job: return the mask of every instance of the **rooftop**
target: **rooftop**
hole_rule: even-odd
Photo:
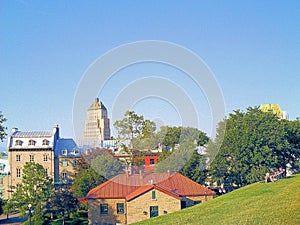
[[[195,182],[184,176],[179,173],[152,173],[148,174],[135,174],[131,175],[125,174],[120,174],[93,189],[87,194],[86,198],[91,199],[99,199],[120,198],[124,198],[129,201],[142,194],[152,189],[156,189],[173,196],[177,198],[181,196],[188,196],[213,195],[216,193],[211,190]]]

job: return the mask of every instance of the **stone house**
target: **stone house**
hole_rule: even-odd
[[[88,204],[88,212],[89,224],[98,225],[107,224],[128,224],[132,223],[153,217],[177,211],[183,209],[213,198],[215,192],[201,185],[178,173],[164,173],[160,174],[156,173],[144,174],[121,174],[90,190],[86,197]]]

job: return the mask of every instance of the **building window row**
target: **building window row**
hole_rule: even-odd
[[[30,141],[29,139],[28,146],[35,146],[36,142],[36,141],[31,139]],[[16,146],[22,146],[23,142],[22,140],[16,140],[15,145]],[[49,145],[50,141],[46,139],[45,138],[42,142],[42,145]]]
[[[124,207],[124,203],[118,203],[116,204],[117,214],[124,214],[125,212]],[[108,213],[108,204],[100,204],[100,214],[105,215],[109,214]]]

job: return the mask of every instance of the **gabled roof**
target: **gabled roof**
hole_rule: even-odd
[[[107,181],[91,190],[86,197],[88,199],[101,199],[120,198],[124,198],[129,201],[141,195],[154,188],[165,193],[177,198],[181,196],[198,196],[213,195],[216,193],[201,185],[178,173],[171,174],[167,173],[152,173],[147,175],[133,174],[135,175],[120,174],[108,181]]]

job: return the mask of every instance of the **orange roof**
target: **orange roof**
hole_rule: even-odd
[[[154,188],[165,193],[177,198],[180,196],[189,196],[210,195],[214,195],[214,192],[178,173],[171,174],[167,173],[152,173],[143,175],[137,174],[130,175],[124,174],[120,174],[108,181],[100,185],[89,191],[86,197],[88,199],[101,199],[120,198],[124,198],[129,201]]]

